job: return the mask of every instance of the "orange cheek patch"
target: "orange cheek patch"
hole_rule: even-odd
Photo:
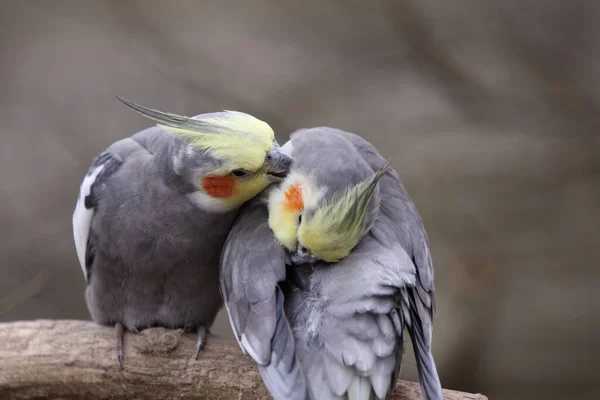
[[[284,194],[284,209],[289,212],[297,212],[303,210],[304,204],[302,194],[302,189],[299,183],[294,183],[288,188]]]
[[[230,197],[233,193],[235,188],[236,182],[234,177],[230,175],[223,176],[207,176],[202,179],[202,186],[205,191],[209,196],[217,198],[226,198]]]

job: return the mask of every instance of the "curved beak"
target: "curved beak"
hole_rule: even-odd
[[[278,143],[275,141],[272,149],[266,154],[265,164],[267,168],[267,177],[270,182],[280,182],[288,175],[290,168],[293,162],[293,158],[282,150]]]
[[[299,244],[296,251],[290,254],[290,259],[293,265],[307,264],[313,264],[317,262],[318,258],[309,250],[305,247]]]

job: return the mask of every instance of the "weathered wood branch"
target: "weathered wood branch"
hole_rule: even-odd
[[[80,399],[188,399],[270,399],[268,392],[263,385],[255,364],[249,357],[243,355],[235,342],[211,336],[198,360],[194,360],[195,336],[179,331],[154,328],[143,331],[138,335],[127,333],[124,339],[125,370],[118,368],[114,350],[114,330],[84,321],[58,321],[40,320],[35,321],[4,323],[0,324],[0,399]],[[402,381],[397,384],[392,399],[419,399],[419,389],[416,383]],[[485,396],[446,390],[445,399],[457,400],[470,399],[486,400]]]

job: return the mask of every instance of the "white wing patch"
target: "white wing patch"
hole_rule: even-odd
[[[95,181],[98,174],[104,169],[105,165],[100,165],[85,177],[80,187],[80,191],[72,221],[73,227],[73,232],[77,255],[81,267],[86,280],[87,281],[87,275],[85,261],[87,244],[91,222],[94,210],[85,208],[85,198],[90,194],[92,185]]]

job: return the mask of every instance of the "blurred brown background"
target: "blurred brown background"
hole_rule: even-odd
[[[326,124],[362,134],[394,162],[417,205],[429,232],[437,272],[438,308],[433,345],[444,387],[485,393],[492,399],[600,399],[598,356],[600,341],[600,230],[600,3],[591,1],[434,0],[175,1],[24,1],[0,2],[1,101],[0,195],[0,321],[43,318],[88,318],[83,298],[84,280],[76,259],[71,230],[71,215],[82,178],[94,156],[114,141],[150,125],[114,98],[115,93],[148,106],[187,115],[229,109],[249,112],[271,123],[282,143],[292,130]],[[232,336],[223,313],[213,330],[220,335]],[[416,380],[412,357],[402,371],[405,378]]]

